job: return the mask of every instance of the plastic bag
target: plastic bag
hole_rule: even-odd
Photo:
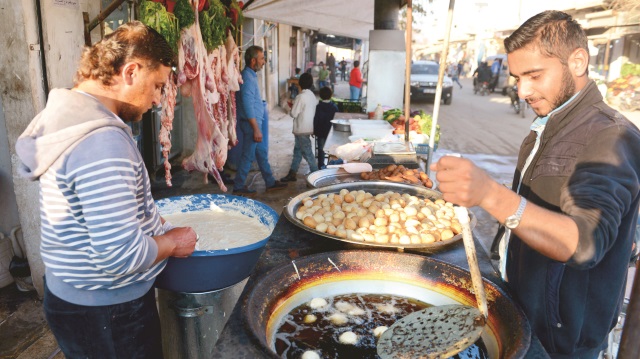
[[[340,158],[346,162],[357,160],[364,161],[370,157],[371,146],[372,145],[362,140],[359,140],[354,142],[345,144],[337,147],[335,151],[336,156]]]

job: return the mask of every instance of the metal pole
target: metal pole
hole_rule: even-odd
[[[406,56],[405,63],[406,68],[405,73],[404,105],[403,111],[405,115],[405,142],[409,142],[410,124],[410,77],[411,69],[412,47],[411,43],[412,39],[412,0],[407,0],[407,21],[405,39]]]
[[[429,169],[434,151],[436,131],[441,99],[442,85],[447,58],[451,27],[455,0],[450,0],[449,5],[446,27],[446,31],[440,61],[439,72],[432,118],[432,126],[429,138],[429,154],[427,158],[426,170],[428,171],[430,177],[432,177],[431,171]]]

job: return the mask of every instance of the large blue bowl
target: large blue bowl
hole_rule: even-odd
[[[262,252],[269,238],[269,236],[257,242],[246,246],[219,250],[195,251],[189,258],[180,258],[170,257],[166,266],[156,280],[157,287],[173,291],[195,293],[212,291],[228,287],[241,281],[249,276]],[[166,215],[179,212],[190,212],[210,210],[212,204],[226,210],[232,210],[257,219],[268,228],[271,234],[278,220],[278,215],[272,208],[260,202],[242,197],[229,195],[203,194],[194,195],[173,197],[157,200],[156,204],[161,215]]]

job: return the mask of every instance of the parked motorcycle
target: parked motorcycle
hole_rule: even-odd
[[[474,94],[476,94],[480,93],[482,96],[490,94],[489,93],[489,82],[485,81],[481,82],[478,81],[474,87]]]

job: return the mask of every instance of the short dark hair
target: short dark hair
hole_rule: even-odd
[[[300,74],[301,70],[300,68],[296,68],[295,71],[296,74]]]
[[[332,91],[330,87],[326,86],[323,86],[319,91],[320,98],[323,100],[327,100],[331,99],[332,95]]]
[[[249,66],[251,63],[251,59],[256,58],[257,58],[259,53],[263,53],[264,52],[263,48],[259,46],[253,45],[246,49],[245,54],[245,66]]]
[[[557,58],[565,65],[570,54],[578,48],[582,48],[589,53],[587,36],[578,22],[573,19],[570,15],[560,11],[549,10],[540,13],[530,18],[508,37],[504,41],[505,49],[507,54],[528,46],[533,46],[538,48],[541,53],[549,57]]]
[[[360,61],[357,61],[357,60],[353,62],[353,66],[356,67],[358,67],[360,65]]]
[[[302,89],[309,89],[312,87],[313,83],[313,79],[312,75],[308,73],[305,73],[301,75],[299,79],[299,84]]]
[[[121,26],[98,42],[91,46],[84,49],[74,79],[76,85],[87,80],[99,80],[102,84],[107,86],[112,85],[113,78],[127,62],[136,59],[144,62],[151,70],[155,70],[161,65],[169,67],[177,66],[176,56],[167,41],[154,29],[138,21],[133,21]]]

